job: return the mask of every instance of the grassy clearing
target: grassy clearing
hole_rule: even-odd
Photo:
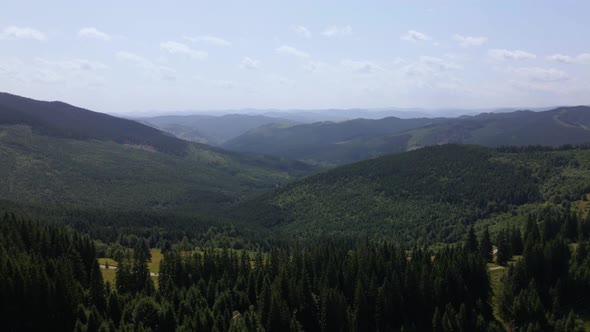
[[[102,276],[105,283],[108,281],[109,282],[114,286],[115,282],[116,272],[116,270],[112,269],[101,269]]]
[[[160,263],[162,259],[163,256],[161,252],[161,249],[155,248],[151,248],[150,251],[152,257],[150,262],[148,263],[148,267],[150,272],[159,273]]]
[[[114,259],[110,258],[98,258],[99,265],[105,265],[114,266],[114,267],[118,266],[118,264]]]

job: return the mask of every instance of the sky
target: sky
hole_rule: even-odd
[[[0,14],[0,91],[46,100],[60,100],[97,111],[121,114],[136,114],[155,111],[161,112],[258,108],[263,109],[304,109],[412,107],[433,109],[456,108],[535,107],[590,104],[590,45],[588,41],[590,1],[545,1],[541,0],[505,1],[341,1],[255,1],[36,1],[4,1]]]

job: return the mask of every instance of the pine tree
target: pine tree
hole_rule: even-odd
[[[498,265],[506,265],[508,261],[512,258],[512,249],[510,236],[505,228],[499,232],[496,239],[497,247],[498,251],[497,254],[496,261]]]
[[[481,256],[482,257],[487,261],[489,262],[493,260],[493,248],[488,228],[487,225],[484,229],[480,243],[479,248],[479,252]]]
[[[474,253],[478,251],[479,247],[479,245],[476,237],[473,225],[472,224],[469,228],[465,244],[465,249],[470,253]]]

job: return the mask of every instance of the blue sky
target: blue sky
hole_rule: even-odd
[[[255,108],[299,109],[404,107],[443,108],[487,108],[590,104],[590,46],[588,42],[590,2],[584,1],[226,1],[21,1],[4,2],[0,14],[0,90],[46,100],[61,100],[102,112],[118,113]]]

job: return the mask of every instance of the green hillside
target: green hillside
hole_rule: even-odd
[[[287,127],[275,126],[267,126],[256,129],[227,142],[221,146],[227,149],[244,152],[259,153],[293,159],[313,161],[331,164],[339,164],[366,159],[387,153],[391,153],[404,151],[410,136],[402,135],[384,139],[391,144],[384,145],[382,137],[394,134],[398,134],[404,131],[438,123],[442,119],[401,119],[393,117],[378,120],[359,119],[341,122],[321,122]]]
[[[53,137],[83,140],[88,140],[92,139],[113,141],[122,144],[138,145],[148,149],[152,149],[162,152],[183,155],[188,147],[188,143],[156,129],[138,123],[134,121],[118,118],[105,114],[95,112],[80,108],[61,102],[55,101],[51,102],[35,100],[6,93],[0,93],[0,124],[25,124],[31,127],[34,133]]]
[[[565,107],[543,112],[521,111],[509,113],[489,113],[471,117],[453,119],[444,124],[419,129],[406,133],[412,137],[409,142],[407,148],[411,148],[436,144],[447,143],[475,144],[487,146],[498,146],[511,145],[522,146],[533,145],[556,146],[568,144],[582,144],[590,142],[590,107],[580,106],[576,107]]]
[[[590,143],[590,107],[579,106],[577,107],[564,107],[542,112],[522,111],[506,113],[485,113],[471,117],[424,119],[408,119],[386,118],[379,120],[355,120],[338,123],[319,123],[299,125],[287,128],[261,128],[247,133],[224,144],[225,148],[232,150],[266,154],[287,158],[331,164],[341,164],[364,160],[391,153],[397,153],[427,146],[452,143],[491,146],[515,145],[520,146],[534,145],[557,146],[567,144],[579,144]]]
[[[543,202],[549,200],[560,202],[562,198],[574,198],[590,191],[590,150],[545,151],[532,149],[528,152],[500,152],[494,149],[465,145],[442,145],[379,158],[333,169],[290,184],[243,204],[236,212],[249,216],[247,220],[260,223],[269,228],[295,236],[314,237],[321,235],[344,237],[367,236],[374,238],[392,238],[407,242],[455,242],[464,235],[466,226],[476,221],[510,211],[523,204]]]
[[[299,162],[289,162],[269,157],[249,156],[228,152],[201,144],[187,142],[170,136],[158,130],[135,122],[85,110],[59,102],[43,102],[6,94],[0,94],[0,199],[28,204],[52,206],[89,207],[99,209],[145,209],[159,211],[198,211],[209,214],[217,213],[227,206],[251,195],[306,174],[311,170],[309,166]]]

